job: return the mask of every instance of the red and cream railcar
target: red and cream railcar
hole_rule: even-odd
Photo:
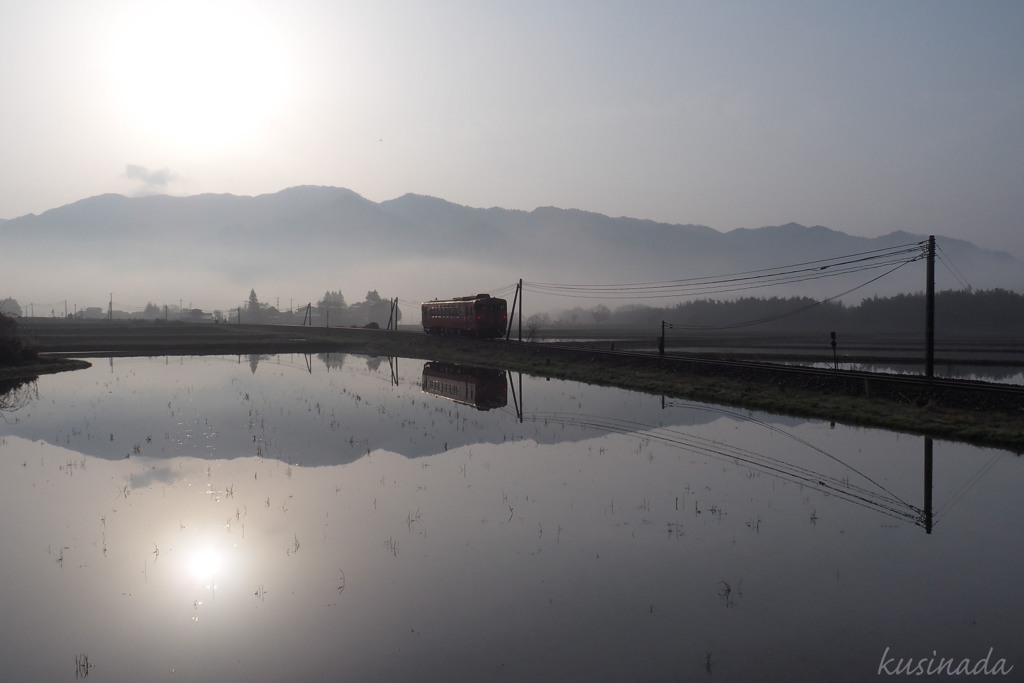
[[[493,297],[487,294],[478,294],[474,296],[460,297],[449,300],[424,302],[421,307],[422,322],[425,333],[444,335],[468,335],[482,337],[497,337],[505,334],[507,321],[507,305],[504,299]]]

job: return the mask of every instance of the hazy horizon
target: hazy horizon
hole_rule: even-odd
[[[26,314],[62,317],[90,307],[139,313],[150,304],[211,312],[246,308],[252,289],[260,301],[285,311],[317,303],[326,291],[341,291],[349,304],[360,303],[371,289],[384,299],[398,298],[406,322],[412,322],[421,301],[485,292],[512,300],[517,280],[523,279],[528,315],[605,306],[664,306],[699,299],[729,300],[745,297],[801,296],[816,300],[839,298],[852,305],[869,296],[919,292],[925,288],[924,237],[897,232],[883,238],[862,238],[823,227],[787,225],[722,233],[703,226],[672,225],[548,207],[529,212],[468,207],[428,197],[411,195],[378,204],[344,188],[305,186],[256,197],[225,195],[128,198],[108,194],[2,224],[7,249],[0,253],[0,265],[6,276],[0,298],[14,297]],[[937,289],[1007,289],[1024,292],[1024,266],[1010,255],[939,235]]]

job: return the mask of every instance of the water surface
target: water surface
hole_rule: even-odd
[[[436,680],[721,680],[877,681],[902,658],[1005,661],[1012,681],[1024,671],[1019,641],[1024,595],[1018,580],[1024,547],[1017,525],[1024,472],[1015,454],[935,441],[927,458],[924,438],[677,401],[632,392],[398,359],[295,355],[268,357],[133,358],[96,361],[90,370],[45,377],[20,390],[0,422],[0,520],[5,548],[0,560],[0,672],[11,681],[65,680],[77,675],[111,681]]]

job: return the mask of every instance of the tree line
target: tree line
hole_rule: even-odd
[[[230,314],[228,322],[236,322],[240,316],[242,322],[249,323],[308,324],[313,326],[384,327],[392,315],[391,301],[382,298],[376,290],[368,291],[364,300],[353,304],[348,304],[341,290],[326,291],[322,298],[314,304],[310,301],[307,305],[288,311],[280,311],[276,307],[259,301],[257,294],[253,288],[250,292],[247,305]],[[400,309],[396,315],[400,321],[401,315]]]
[[[376,290],[368,291],[363,301],[348,304],[341,290],[326,291],[321,299],[285,310],[260,300],[255,289],[251,289],[246,303],[233,309],[208,311],[179,304],[158,304],[150,301],[140,311],[128,312],[98,307],[76,308],[74,313],[69,312],[67,317],[84,320],[106,319],[108,316],[118,320],[131,319],[166,321],[230,323],[305,324],[316,326],[385,326],[393,314],[391,300],[382,298]],[[26,313],[16,300],[8,297],[0,300],[0,314],[15,318],[22,317]],[[64,317],[63,313],[52,311],[47,317]],[[401,320],[401,310],[396,314]],[[3,327],[0,332],[6,334]]]
[[[612,310],[601,304],[588,309],[576,308],[563,312],[556,318],[546,315],[531,316],[528,321],[536,327],[571,325],[616,325],[658,328],[664,320],[676,331],[759,332],[785,333],[842,330],[849,332],[914,334],[924,332],[926,313],[926,296],[922,293],[866,298],[854,306],[838,301],[820,302],[809,297],[767,298],[746,297],[728,301],[700,299],[663,307],[628,305]],[[1000,333],[1024,332],[1024,295],[1003,289],[976,291],[942,291],[935,294],[936,329],[940,332]]]

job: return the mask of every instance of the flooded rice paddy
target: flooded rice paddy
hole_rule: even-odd
[[[1017,455],[909,436],[671,400],[639,393],[419,361],[342,355],[267,357],[135,358],[96,360],[89,370],[44,377],[5,396],[0,422],[0,613],[0,678],[7,680],[191,681],[368,680],[481,681],[864,681],[906,676],[1018,680],[1024,675],[1021,504],[1024,468]]]

